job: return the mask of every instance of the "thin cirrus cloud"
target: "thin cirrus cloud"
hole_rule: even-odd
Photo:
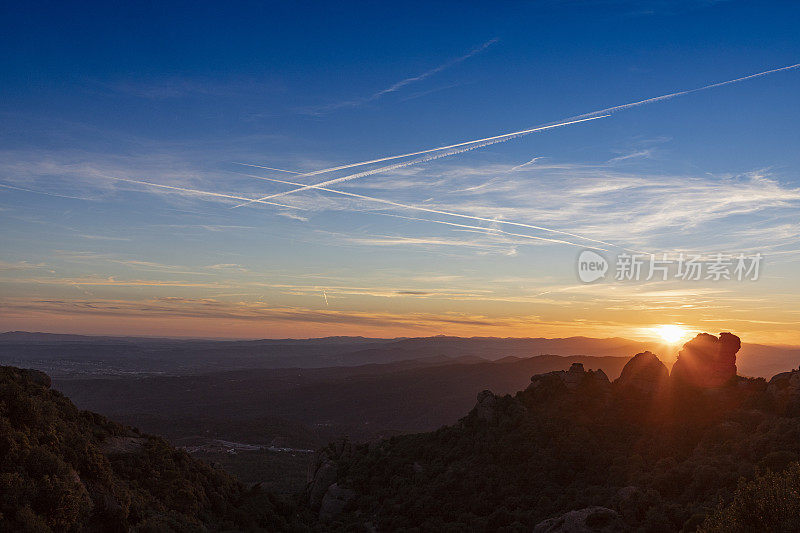
[[[590,112],[557,123],[476,140],[404,154],[392,156],[301,174],[297,176],[309,176],[347,168],[441,151],[440,153],[410,161],[399,163],[328,180],[315,184],[317,186],[325,186],[397,169],[452,155],[456,155],[470,150],[504,142],[539,131],[578,123],[593,119],[605,118],[614,113],[628,109],[672,99],[677,97],[741,82],[800,67],[799,63],[702,86],[697,88],[679,91]],[[291,190],[260,197],[259,202],[307,190],[315,185],[305,185]],[[252,200],[233,206],[235,208],[251,205]],[[256,167],[260,165],[246,165]]]
[[[463,55],[441,64],[420,74],[402,79],[385,88],[366,96],[320,106],[303,109],[301,112],[312,115],[320,115],[342,109],[347,108],[354,108],[380,99],[385,96],[399,91],[413,84],[420,82],[469,59],[481,53],[499,40],[495,38],[485,42]]]

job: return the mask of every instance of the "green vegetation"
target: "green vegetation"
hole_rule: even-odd
[[[758,469],[780,472],[800,458],[800,418],[773,411],[764,380],[740,380],[712,393],[675,387],[655,397],[588,382],[570,392],[557,379],[539,388],[496,399],[489,417],[475,409],[458,425],[430,433],[395,437],[378,445],[360,446],[338,460],[338,485],[354,489],[356,496],[329,527],[349,531],[371,521],[381,531],[531,531],[539,522],[572,510],[598,505],[617,510],[630,531],[695,531],[719,505],[733,503],[707,522],[708,531],[727,531],[729,524],[744,524],[739,531],[781,530],[796,531],[798,477],[794,466],[784,478],[772,473],[736,491],[741,479],[753,479]]]
[[[145,435],[112,422],[97,414],[78,410],[67,398],[49,388],[49,378],[42,373],[0,366],[0,530],[5,531],[161,531],[194,531],[222,529],[284,531],[296,529],[290,505],[258,489],[248,489],[228,474],[193,458],[159,438]]]
[[[707,519],[701,529],[702,533],[745,533],[753,531],[769,531],[773,533],[791,533],[800,531],[800,464],[794,463],[783,473],[768,472],[749,482],[741,482],[731,504],[723,508]]]
[[[539,375],[527,390],[503,397],[481,392],[478,405],[455,426],[358,445],[337,440],[313,459],[314,482],[301,494],[307,456],[298,454],[290,465],[275,452],[203,453],[203,457],[241,475],[249,488],[226,472],[173,447],[160,438],[149,436],[77,408],[58,392],[49,389],[49,378],[39,372],[0,366],[0,531],[363,531],[531,531],[541,522],[570,511],[598,506],[625,525],[625,530],[647,532],[800,531],[800,410],[795,371],[768,385],[763,379],[732,378],[717,390],[700,390],[672,381],[667,386],[640,372],[638,382],[609,384],[602,374],[580,371]],[[299,492],[296,497],[276,496],[264,490]]]

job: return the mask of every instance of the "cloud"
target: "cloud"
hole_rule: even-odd
[[[228,263],[224,264],[219,264],[209,265],[202,268],[213,270],[222,271],[250,272],[250,270],[238,264]]]
[[[652,157],[653,149],[645,149],[614,157],[608,161],[609,164],[613,164],[633,159],[644,159]]]
[[[357,107],[377,100],[389,94],[397,92],[406,87],[424,80],[434,75],[452,67],[482,52],[498,41],[496,38],[485,42],[463,55],[446,62],[438,66],[416,75],[402,79],[381,90],[375,92],[367,96],[339,102],[321,106],[303,109],[302,112],[312,115],[320,115],[341,109]],[[418,93],[415,97],[423,95]]]
[[[382,173],[459,154],[476,149],[504,142],[537,132],[604,118],[610,115],[601,115],[559,122],[495,136],[463,142],[451,145],[433,148],[410,153],[386,157],[379,159],[351,164],[298,175],[297,177],[306,176],[379,162],[399,159],[422,154],[428,154],[423,157],[408,161],[401,162],[331,179],[315,184],[304,185],[291,190],[262,197],[256,201],[262,201],[284,196],[298,192],[348,181],[375,174]],[[236,208],[248,205],[257,200],[253,200],[234,206]],[[244,165],[263,169],[258,165]]]
[[[301,307],[274,307],[257,303],[238,302],[225,304],[214,300],[184,299],[168,299],[160,298],[146,301],[95,299],[31,299],[6,299],[0,303],[5,317],[40,315],[78,315],[152,319],[171,318],[256,321],[263,322],[290,322],[385,327],[397,327],[421,329],[451,325],[474,326],[497,326],[534,320],[539,317],[516,317],[504,319],[492,319],[482,315],[459,314],[405,313],[384,313],[312,309]]]
[[[31,263],[27,261],[20,261],[12,262],[0,260],[0,271],[24,271],[44,269],[50,269],[45,263]]]

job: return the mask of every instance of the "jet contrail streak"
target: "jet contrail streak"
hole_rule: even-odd
[[[486,222],[502,224],[555,233],[604,245],[640,253],[647,253],[640,251],[626,248],[616,244],[564,231],[528,224],[504,220],[488,218],[412,205],[350,192],[331,189],[318,185],[311,187],[314,189],[370,201],[401,208],[460,218]],[[278,179],[240,173],[240,174],[262,180],[292,185],[298,185],[297,183]],[[445,224],[454,224],[449,222],[431,220]],[[496,231],[490,228],[482,228],[488,231]],[[568,242],[555,240],[550,239],[554,242]],[[567,243],[572,245],[581,246],[574,243]],[[413,219],[417,220],[429,220],[427,219]]]
[[[449,145],[408,153],[355,163],[323,169],[306,173],[298,173],[297,177],[306,177],[355,167],[418,155],[465,146],[476,143],[498,139],[502,139],[507,137],[511,138],[542,130],[585,121],[585,119],[577,119],[566,122],[537,127],[501,135]],[[269,167],[251,164],[241,163],[233,163],[236,164],[258,168],[263,168],[273,170],[282,170]],[[603,117],[592,117],[595,118],[605,118]]]
[[[186,193],[211,196],[239,200],[246,200],[250,202],[254,202],[289,208],[296,209],[305,209],[298,207],[254,199],[249,199],[245,197],[205,191],[159,184],[143,181],[122,178],[109,176],[103,176],[103,178],[137,184],[152,187],[162,188]]]
[[[324,186],[351,180],[382,172],[389,171],[461,153],[493,144],[503,142],[535,132],[598,119],[605,118],[610,115],[599,116],[579,119],[529,129],[454,145],[447,148],[460,147],[453,150],[448,150],[441,153],[430,155],[410,161],[393,164],[333,179],[313,185],[304,185],[295,189],[259,198],[259,200],[266,200],[314,188],[318,186]],[[418,152],[418,154],[430,152],[443,149],[439,148],[432,150]],[[248,205],[250,201],[233,207],[236,208]],[[384,158],[384,160],[395,159],[395,158]]]
[[[599,114],[613,113],[613,112],[665,100],[684,95],[702,91],[743,81],[768,75],[777,72],[795,69],[800,67],[800,63],[791,65],[770,70],[734,79],[716,83],[697,88],[672,93],[639,101],[631,103],[616,106],[580,115],[577,118],[587,117]]]
[[[705,90],[764,76],[781,71],[790,70],[800,67],[800,63],[758,73],[697,88],[668,94],[639,101],[620,105],[580,115],[572,118],[580,119],[600,114],[611,113],[633,107],[670,99],[675,97]],[[453,148],[483,141],[488,139],[471,141],[414,152],[333,167],[305,173],[295,173],[300,177],[304,177],[381,162]],[[272,170],[286,171],[264,166],[242,163],[234,163],[241,165]],[[523,130],[520,134],[531,132]]]
[[[477,230],[489,234],[499,234],[536,240],[560,244],[564,244],[581,248],[588,248],[603,251],[609,251],[607,249],[591,245],[586,245],[564,240],[515,233],[493,228],[461,224],[433,219],[427,219],[397,215],[386,213],[381,213],[386,216],[415,221],[431,222],[451,226],[473,230]]]
[[[276,171],[293,174],[301,176],[309,175],[308,174],[304,174],[300,172],[272,167],[264,166],[253,165],[245,163],[234,162],[233,164],[255,167],[265,169]]]

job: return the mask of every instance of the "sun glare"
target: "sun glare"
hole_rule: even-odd
[[[687,330],[680,326],[676,325],[662,325],[652,329],[667,343],[670,344],[677,344],[686,337],[688,333]]]

